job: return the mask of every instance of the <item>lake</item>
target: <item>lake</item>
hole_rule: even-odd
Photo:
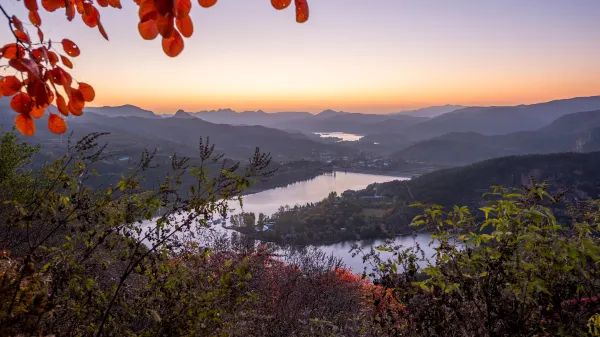
[[[314,134],[318,135],[322,138],[338,138],[342,139],[339,141],[356,141],[360,140],[363,136],[363,135],[354,134],[339,132],[315,132]]]
[[[270,215],[276,212],[280,206],[288,205],[292,207],[295,205],[303,205],[307,203],[321,201],[331,193],[335,191],[339,194],[347,190],[355,190],[362,189],[373,183],[379,183],[397,180],[407,180],[411,178],[394,176],[344,172],[334,172],[334,173],[321,175],[309,180],[294,183],[287,186],[271,189],[257,193],[248,195],[243,197],[243,211],[246,212],[262,213]],[[232,213],[238,213],[242,211],[237,203],[230,203],[234,209]]]
[[[411,178],[403,177],[357,173],[334,172],[336,174],[325,174],[310,180],[298,182],[284,187],[276,188],[245,196],[243,200],[243,211],[247,212],[262,213],[270,215],[276,212],[280,206],[302,204],[320,201],[334,191],[339,194],[347,190],[355,190],[362,189],[373,183],[379,183],[397,180],[407,180]],[[362,240],[360,241],[351,241],[317,246],[325,253],[341,258],[346,265],[356,272],[361,272],[364,267],[361,256],[353,257],[350,251],[353,245],[357,245],[365,251],[382,244],[384,240]],[[416,240],[429,256],[432,251],[427,245],[430,241],[429,234],[420,234],[416,236]],[[414,240],[412,236],[404,236],[396,238],[395,243],[407,246],[414,246]],[[230,204],[235,208],[231,214],[236,214],[242,211],[238,204]],[[382,251],[381,256],[391,256]]]
[[[339,194],[347,190],[353,190],[362,189],[373,183],[379,183],[397,180],[407,180],[411,178],[403,177],[357,173],[336,172],[332,174],[323,174],[312,179],[291,184],[287,186],[272,189],[249,195],[243,196],[243,211],[237,202],[233,202],[229,205],[233,208],[230,214],[236,214],[242,212],[264,213],[270,215],[276,212],[280,206],[302,204],[320,201],[334,191]],[[353,257],[350,251],[353,245],[357,245],[366,251],[383,243],[383,240],[360,240],[317,246],[324,252],[340,258],[346,265],[356,272],[361,272],[363,268],[362,256]],[[420,234],[416,236],[416,240],[429,256],[432,251],[427,246],[430,240],[429,234]],[[411,247],[414,243],[413,236],[396,237],[396,243]],[[225,229],[218,225],[212,227],[211,231],[232,233],[234,231]],[[390,256],[390,254],[381,252],[382,256]]]

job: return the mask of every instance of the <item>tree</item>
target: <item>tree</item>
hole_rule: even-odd
[[[380,314],[377,321],[389,335],[448,336],[582,336],[598,327],[597,313],[600,309],[600,240],[600,201],[592,200],[569,206],[570,222],[560,224],[547,206],[561,200],[563,192],[551,196],[546,190],[546,185],[533,181],[531,186],[521,190],[495,187],[489,195],[491,200],[487,206],[481,208],[483,219],[478,221],[467,207],[456,207],[447,211],[437,205],[418,205],[424,208],[423,214],[414,218],[413,225],[425,227],[433,232],[431,245],[436,254],[427,257],[419,246],[403,247],[388,243],[376,249],[393,255],[388,259],[381,259],[375,250],[365,257],[375,263],[379,281],[390,291],[397,302],[407,305],[405,311],[390,311]]]
[[[243,285],[248,276],[242,262],[235,264],[205,265],[205,269],[193,272],[186,267],[192,264],[208,263],[209,251],[193,256],[182,254],[187,241],[194,241],[213,218],[227,213],[230,200],[239,198],[253,179],[262,179],[270,175],[266,170],[271,158],[257,150],[246,167],[224,161],[209,142],[201,142],[199,148],[199,165],[191,165],[186,158],[173,156],[171,170],[152,190],[143,190],[140,183],[146,171],[154,169],[152,152],[145,152],[132,172],[113,185],[92,188],[85,184],[94,174],[94,165],[105,158],[105,147],[100,141],[103,134],[92,134],[75,143],[69,142],[68,154],[34,171],[26,166],[37,149],[17,142],[14,132],[0,135],[0,159],[5,160],[8,172],[0,177],[0,335],[83,335],[88,336],[125,335],[164,335],[173,324],[193,335],[194,327],[205,326],[207,330],[199,333],[209,335],[220,328],[220,317],[236,303],[245,302],[247,297],[229,284]],[[181,193],[182,175],[191,175],[196,182],[189,185],[187,193]],[[211,176],[206,168],[207,163],[220,163],[221,169]]]
[[[30,31],[19,18],[8,13],[0,3],[0,9],[7,20],[14,42],[5,44],[0,50],[1,61],[0,66],[17,72],[20,76],[10,75],[0,78],[0,97],[11,97],[10,106],[16,112],[15,125],[22,134],[30,136],[35,133],[34,118],[41,118],[49,110],[48,129],[57,134],[65,133],[67,129],[66,121],[59,114],[66,115],[80,116],[87,102],[92,102],[95,97],[95,91],[91,85],[74,79],[65,68],[73,68],[72,58],[79,56],[81,52],[76,43],[65,37],[59,42],[45,39],[40,13],[42,9],[48,12],[64,10],[67,20],[72,21],[78,14],[88,27],[97,28],[102,36],[108,41],[108,36],[102,24],[98,7],[122,8],[120,0],[41,0],[41,8],[38,4],[38,0],[24,0],[23,3],[29,12],[29,20],[35,29]],[[162,48],[166,55],[174,58],[184,50],[184,39],[193,35],[193,23],[189,14],[192,7],[192,0],[133,0],[139,7],[139,20],[138,29],[142,39],[153,40],[160,35],[162,40]],[[296,21],[302,23],[308,21],[309,11],[307,0],[294,0],[296,9]],[[285,9],[291,4],[291,0],[271,0],[273,7],[279,10]],[[217,0],[198,0],[200,6],[207,8],[216,4]],[[63,53],[56,49],[60,43]],[[57,112],[51,112],[54,108],[53,103],[56,107]]]

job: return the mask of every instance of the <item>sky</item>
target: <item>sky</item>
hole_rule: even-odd
[[[185,49],[177,58],[170,58],[163,53],[160,40],[144,41],[137,32],[137,6],[130,0],[122,0],[123,9],[101,9],[101,19],[111,41],[105,41],[97,30],[86,27],[78,16],[72,23],[65,20],[64,12],[41,13],[45,35],[57,40],[67,37],[76,42],[83,52],[75,60],[74,78],[94,86],[97,94],[93,106],[133,104],[159,113],[173,113],[179,109],[190,111],[230,108],[237,110],[292,111],[318,112],[327,109],[369,113],[385,113],[436,105],[504,105],[527,104],[569,97],[600,95],[600,0],[309,0],[310,18],[306,24],[296,24],[293,6],[283,11],[273,10],[269,0],[220,0],[213,8],[203,9],[195,0],[191,15],[195,25],[194,35],[185,41]],[[10,0],[2,5],[8,12],[28,21],[22,1]],[[8,30],[0,28],[0,41],[9,41]]]

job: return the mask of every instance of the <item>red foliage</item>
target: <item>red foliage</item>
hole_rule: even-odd
[[[23,3],[28,12],[28,17],[35,29],[40,42],[33,42],[26,26],[15,16],[7,17],[10,21],[10,32],[16,42],[5,44],[0,50],[1,57],[8,60],[8,66],[21,73],[22,81],[13,75],[0,78],[0,97],[19,95],[11,105],[16,112],[32,116],[19,118],[17,127],[23,134],[33,135],[35,128],[30,125],[33,121],[31,117],[40,118],[57,97],[56,105],[59,112],[65,116],[69,113],[78,116],[82,114],[86,102],[91,102],[95,96],[94,88],[80,81],[77,89],[72,88],[73,79],[69,73],[57,65],[59,61],[67,68],[72,69],[73,65],[70,59],[53,51],[52,42],[44,39],[44,34],[41,28],[42,22],[39,11],[44,10],[48,12],[63,10],[67,20],[72,21],[78,14],[88,27],[97,28],[101,35],[108,41],[108,36],[102,24],[100,12],[96,6],[105,7],[121,8],[120,0],[41,0],[41,7],[37,0],[24,0]],[[138,30],[141,37],[147,40],[153,40],[160,34],[162,38],[162,48],[166,55],[174,58],[184,50],[184,38],[192,37],[194,29],[190,14],[192,6],[191,0],[133,0],[139,7],[138,15],[139,19]],[[82,53],[75,42],[65,38],[60,42],[64,51],[70,57],[78,57]],[[297,22],[305,22],[308,18],[308,5],[306,0],[295,0]],[[270,0],[275,9],[283,9],[291,5],[291,0]],[[198,0],[200,6],[207,8],[215,5],[218,0]],[[68,98],[68,104],[59,92],[60,86]]]

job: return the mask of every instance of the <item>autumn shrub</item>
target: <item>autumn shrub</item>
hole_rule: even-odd
[[[377,249],[392,253],[393,258],[379,260],[377,251],[366,258],[379,261],[379,269],[372,275],[378,277],[383,285],[407,310],[382,313],[377,321],[385,335],[406,336],[552,336],[558,335],[583,336],[590,331],[589,325],[600,309],[597,298],[600,291],[599,238],[600,200],[570,202],[571,223],[559,224],[547,205],[561,201],[562,194],[549,195],[546,184],[534,182],[521,190],[496,187],[488,195],[492,199],[487,206],[480,209],[483,220],[479,220],[465,207],[456,207],[448,211],[436,205],[417,205],[424,208],[424,213],[414,219],[413,224],[431,229],[433,256],[426,256],[418,246],[410,248],[396,246],[391,242]]]

